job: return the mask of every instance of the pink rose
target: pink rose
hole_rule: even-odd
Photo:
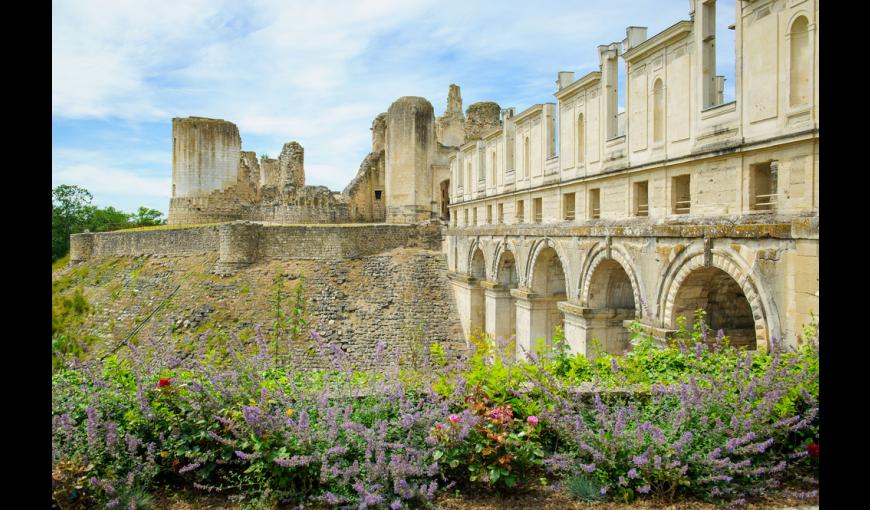
[[[451,414],[449,417],[449,420],[453,423],[455,424],[459,422],[460,421],[460,417],[459,416],[455,414]]]
[[[437,423],[436,425],[436,429],[440,431],[441,430],[443,429],[443,424],[441,423]]]
[[[537,425],[539,421],[538,417],[532,415],[527,418],[527,422],[533,424],[533,425]]]

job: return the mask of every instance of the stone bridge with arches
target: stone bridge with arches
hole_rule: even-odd
[[[465,334],[484,331],[495,338],[515,338],[517,355],[529,350],[540,337],[551,343],[555,327],[561,324],[572,351],[591,354],[594,338],[606,352],[620,354],[629,347],[629,323],[637,320],[646,332],[665,340],[676,330],[681,315],[691,324],[695,309],[704,308],[710,328],[724,330],[734,345],[765,350],[773,337],[795,344],[801,319],[787,313],[793,306],[793,287],[787,283],[794,278],[801,253],[817,248],[816,229],[800,221],[776,224],[672,225],[573,227],[522,225],[450,229],[447,233],[448,266]]]

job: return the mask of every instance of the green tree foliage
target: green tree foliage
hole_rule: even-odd
[[[86,189],[72,185],[60,185],[52,190],[52,262],[66,254],[69,249],[69,238],[70,234],[83,231],[85,224],[86,211],[92,199],[92,195]]]
[[[61,258],[69,251],[69,235],[87,231],[98,232],[116,230],[125,228],[157,225],[166,223],[160,211],[140,206],[136,213],[126,213],[111,207],[100,208],[91,204],[93,198],[90,192],[80,186],[70,185],[60,185],[52,190],[52,263]]]

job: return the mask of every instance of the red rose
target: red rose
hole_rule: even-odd
[[[817,443],[813,443],[808,445],[807,450],[808,454],[813,457],[819,457],[819,446]]]
[[[170,379],[166,378],[162,378],[158,380],[157,387],[162,387],[170,385]]]

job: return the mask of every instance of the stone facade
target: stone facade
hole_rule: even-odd
[[[600,69],[575,80],[572,72],[558,73],[555,103],[535,105],[515,116],[509,108],[501,126],[451,156],[451,228],[447,236],[448,263],[465,332],[481,329],[497,336],[517,335],[518,355],[538,337],[551,338],[554,325],[562,324],[572,349],[589,354],[592,339],[600,340],[606,350],[617,354],[628,347],[625,325],[635,318],[659,338],[669,337],[681,315],[691,319],[694,308],[706,308],[708,324],[729,334],[735,344],[764,349],[774,337],[795,345],[803,325],[818,317],[818,151],[818,1],[736,2],[736,101],[723,104],[721,78],[715,75],[715,1],[692,0],[690,17],[649,38],[644,27],[628,27],[625,41],[599,46]],[[625,86],[625,113],[617,112],[617,88]],[[627,84],[618,83],[618,59],[626,64]]]

